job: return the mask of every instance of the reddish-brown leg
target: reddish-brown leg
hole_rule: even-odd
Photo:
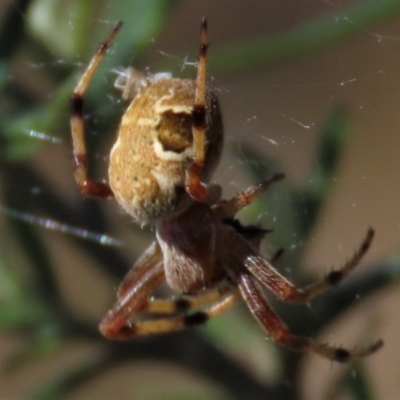
[[[107,314],[100,323],[99,328],[102,334],[108,338],[118,340],[127,339],[131,337],[133,327],[128,320],[136,313],[140,311],[144,304],[146,304],[148,297],[152,295],[157,288],[165,281],[165,276],[162,262],[158,264],[147,271],[135,282],[131,282],[130,288],[123,297],[119,299],[115,305]]]
[[[148,299],[146,303],[142,306],[141,311],[156,313],[169,313],[188,312],[186,311],[197,309],[208,304],[217,303],[225,296],[238,290],[231,286],[222,285],[210,289],[206,289],[193,295],[184,295],[175,299]],[[283,253],[283,249],[279,249],[271,258],[268,262],[272,265],[280,258]]]
[[[285,175],[281,173],[277,173],[270,178],[264,181],[257,185],[248,188],[242,192],[233,197],[229,200],[225,201],[220,201],[218,205],[215,209],[217,214],[220,219],[232,218],[236,215],[238,211],[249,205],[265,191],[273,184],[283,179]]]
[[[207,21],[203,17],[201,24],[201,32],[199,56],[199,60],[197,72],[195,98],[193,110],[193,153],[192,162],[186,171],[185,187],[188,194],[196,200],[210,202],[209,197],[214,195],[209,192],[209,186],[201,182],[201,178],[204,166],[205,147],[206,127],[206,110],[205,106],[206,94],[206,75],[207,53],[208,42],[207,37]]]
[[[204,323],[228,309],[240,296],[237,290],[233,290],[233,291],[224,296],[222,296],[213,304],[200,311],[196,311],[189,314],[190,309],[187,309],[184,315],[178,316],[174,315],[156,319],[145,320],[138,322],[129,324],[130,331],[129,336],[123,338],[131,338],[140,335],[161,334],[179,330]],[[204,299],[202,299],[198,302],[193,303],[197,306],[202,303]]]
[[[71,100],[71,132],[73,144],[73,166],[75,179],[82,193],[92,196],[102,198],[106,198],[113,197],[113,193],[109,185],[105,182],[94,181],[88,178],[88,165],[87,154],[84,135],[83,98],[88,85],[92,79],[109,45],[123,24],[120,22],[114,26],[103,43],[101,44],[75,88]]]
[[[310,350],[322,356],[331,360],[344,363],[357,358],[364,357],[376,351],[383,346],[383,342],[379,340],[367,347],[356,351],[352,351],[339,347],[335,347],[320,343],[308,338],[291,335],[287,327],[272,310],[262,293],[262,290],[253,276],[244,273],[238,276],[238,283],[240,291],[251,312],[262,326],[271,336],[274,341],[291,349],[297,351],[305,351]]]
[[[107,338],[115,340],[126,340],[140,335],[159,334],[182,329],[190,326],[204,323],[211,318],[226,310],[240,296],[236,288],[214,289],[199,293],[198,298],[192,295],[190,299],[164,300],[150,300],[150,297],[159,285],[165,281],[163,267],[161,263],[147,272],[131,287],[131,291],[122,299],[118,301],[114,307],[106,316],[100,324],[100,330]],[[212,304],[203,310],[188,314],[194,308],[198,308],[211,301]],[[138,312],[142,313],[143,318],[138,321],[129,321]],[[154,319],[154,315],[159,313],[174,314]],[[177,313],[184,313],[178,316]]]
[[[162,261],[162,253],[159,245],[157,241],[153,241],[152,243],[144,252],[139,258],[128,272],[121,283],[118,289],[117,294],[117,299],[122,300],[132,289],[141,278],[146,273],[155,266]]]
[[[231,199],[229,203],[231,204],[232,210],[235,214],[240,210],[245,207],[249,205],[273,184],[278,182],[284,178],[284,173],[276,173],[270,178],[263,181],[257,185],[253,186],[238,194]]]
[[[124,279],[118,290],[116,303],[101,322],[99,327],[104,336],[114,340],[125,340],[138,335],[161,333],[181,329],[187,326],[199,324],[218,314],[228,307],[238,296],[238,291],[229,286],[222,286],[202,291],[192,296],[183,296],[176,299],[153,299],[152,296],[158,287],[165,282],[165,277],[162,259],[162,254],[158,242],[153,242],[135,264]],[[129,320],[139,313],[142,317],[139,322],[133,322]],[[155,315],[160,314],[175,314],[171,316],[154,319]],[[208,304],[211,304],[204,310],[196,310]],[[149,321],[148,315],[152,315]]]
[[[352,271],[359,263],[368,250],[374,237],[374,233],[373,229],[369,229],[366,236],[361,245],[352,258],[347,261],[340,269],[334,270],[327,274],[323,280],[312,284],[302,289],[297,288],[277,271],[271,264],[260,256],[254,255],[247,257],[244,264],[248,271],[262,284],[273,292],[277,296],[285,301],[302,302],[306,302],[336,285]]]

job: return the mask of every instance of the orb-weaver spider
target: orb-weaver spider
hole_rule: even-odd
[[[332,360],[344,362],[371,354],[384,344],[380,339],[364,349],[352,351],[323,344],[308,338],[291,335],[288,329],[271,308],[263,294],[263,286],[285,301],[305,302],[335,285],[357,265],[370,246],[374,233],[370,228],[357,253],[340,269],[329,273],[322,281],[298,290],[273,267],[274,259],[268,261],[258,254],[258,246],[265,233],[259,227],[244,226],[234,219],[237,212],[248,204],[273,183],[283,179],[283,174],[277,174],[258,185],[250,188],[228,200],[221,200],[221,186],[208,183],[220,159],[223,143],[222,117],[217,98],[206,86],[207,42],[207,24],[204,18],[201,23],[200,56],[195,80],[171,78],[170,74],[143,75],[132,69],[122,70],[115,85],[123,90],[123,98],[132,100],[121,120],[117,139],[111,151],[109,166],[109,183],[90,180],[87,171],[87,156],[84,139],[83,96],[102,58],[122,24],[116,24],[99,48],[75,88],[71,101],[72,108],[71,125],[73,144],[75,180],[84,194],[100,198],[115,198],[122,208],[140,225],[155,224],[156,240],[148,247],[129,272],[118,289],[117,302],[100,324],[100,331],[109,339],[127,339],[140,335],[163,333],[202,323],[226,309],[239,297],[243,298],[253,315],[275,341],[294,350],[303,351],[310,350]],[[165,282],[181,295],[177,300],[152,298],[154,291]],[[132,320],[136,314],[142,318]]]

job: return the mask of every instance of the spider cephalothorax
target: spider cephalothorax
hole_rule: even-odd
[[[200,56],[196,80],[175,79],[166,73],[145,76],[130,68],[120,71],[116,86],[123,91],[123,99],[132,100],[121,121],[117,139],[111,151],[109,169],[109,184],[88,179],[83,117],[83,95],[105,52],[121,25],[117,24],[99,48],[77,85],[71,100],[72,106],[71,126],[74,154],[74,172],[77,183],[83,193],[100,198],[114,197],[122,207],[140,226],[151,222],[156,228],[156,239],[145,251],[125,277],[117,292],[117,302],[100,324],[100,331],[109,339],[128,339],[138,335],[168,332],[201,323],[223,311],[239,298],[243,298],[253,315],[276,342],[298,351],[310,350],[335,361],[344,362],[373,353],[383,345],[380,339],[365,348],[354,352],[320,343],[305,337],[293,336],[285,325],[272,310],[263,293],[263,288],[267,288],[280,299],[293,302],[306,302],[338,283],[357,265],[370,246],[374,233],[371,228],[357,252],[339,269],[330,273],[321,281],[299,290],[295,287],[272,266],[280,252],[269,260],[259,256],[258,247],[266,231],[257,226],[245,226],[234,219],[238,211],[249,204],[272,184],[282,179],[283,174],[277,174],[258,185],[250,188],[228,200],[221,200],[221,187],[209,183],[221,155],[223,140],[222,116],[216,96],[206,87],[207,25],[204,18],[201,25]],[[180,294],[179,299],[163,299],[152,297],[157,288],[165,283]]]

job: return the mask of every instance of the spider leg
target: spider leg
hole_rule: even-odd
[[[269,264],[273,266],[282,256],[284,252],[284,250],[283,248],[279,248],[273,255],[270,259],[269,262]]]
[[[162,272],[162,265],[158,264],[157,266],[144,275],[141,281],[136,287],[134,292],[128,294],[124,300],[117,303],[115,307],[109,312],[100,325],[101,332],[107,337],[114,340],[126,340],[141,335],[159,334],[178,330],[195,325],[201,324],[224,311],[235,301],[239,298],[239,292],[233,287],[225,292],[219,292],[215,290],[205,294],[201,293],[199,299],[194,299],[184,304],[180,300],[176,301],[162,300],[146,300],[165,279],[165,277]],[[129,319],[136,311],[147,312],[148,318],[143,317],[143,319],[136,322],[130,322]],[[213,304],[203,310],[194,312],[189,314],[192,306],[197,308],[210,300],[214,300]],[[179,312],[185,310],[184,315],[173,315],[154,319],[154,314],[161,313]]]
[[[215,210],[220,219],[224,219],[233,218],[237,213],[239,211],[250,204],[273,184],[283,179],[285,175],[281,173],[277,173],[270,178],[261,182],[259,185],[252,186],[228,200],[219,202]]]
[[[199,59],[196,82],[195,98],[192,115],[193,115],[193,151],[192,162],[186,171],[185,186],[187,193],[196,200],[204,202],[212,203],[220,196],[221,190],[218,185],[207,185],[201,181],[203,171],[205,162],[206,132],[206,77],[207,55],[208,41],[207,36],[207,22],[204,17],[201,22],[201,31],[200,40]]]
[[[207,304],[215,303],[226,295],[232,292],[232,287],[217,287],[207,290],[202,291],[194,295],[185,295],[179,298],[173,299],[151,299],[142,307],[142,311],[154,313],[172,313],[187,312],[187,311],[199,308]]]
[[[128,338],[134,335],[128,335],[132,329],[129,319],[132,315],[140,311],[143,305],[147,302],[147,298],[165,281],[165,277],[163,265],[161,262],[146,271],[139,279],[131,283],[129,290],[125,289],[125,295],[117,300],[116,304],[114,306],[107,314],[100,323],[99,328],[102,334],[108,338],[113,339],[121,339]]]
[[[198,293],[195,295],[185,295],[180,298],[171,300],[157,299],[151,299],[143,306],[142,310],[154,313],[175,313],[189,310],[199,308],[207,304],[217,302],[222,297],[232,291],[233,287],[227,286],[223,287],[219,286]],[[273,255],[269,261],[269,263],[273,265],[282,255],[284,250],[281,248]]]
[[[277,296],[283,300],[295,302],[306,302],[337,284],[353,270],[359,263],[370,247],[374,234],[373,229],[369,229],[366,236],[358,249],[355,253],[340,269],[329,272],[322,281],[311,284],[302,289],[297,288],[277,271],[272,266],[270,263],[261,257],[255,255],[251,255],[247,257],[244,263],[246,268],[258,281],[269,289]]]
[[[222,297],[217,301],[201,311],[196,311],[193,313],[186,313],[181,316],[172,316],[156,319],[145,320],[129,324],[129,332],[122,339],[128,339],[135,336],[141,335],[160,334],[179,330],[204,323],[210,319],[220,314],[230,307],[240,296],[237,290]]]
[[[263,295],[262,291],[254,277],[248,274],[244,273],[238,276],[238,285],[241,293],[250,310],[265,330],[269,332],[274,341],[291,349],[297,351],[305,351],[310,350],[322,356],[331,360],[343,363],[362,357],[364,357],[376,351],[383,346],[382,340],[378,340],[367,347],[359,350],[351,351],[341,347],[335,347],[320,343],[305,337],[291,335],[287,327],[278,317],[274,312]]]
[[[175,300],[159,299],[152,299],[151,297],[157,288],[165,282],[165,276],[161,250],[159,244],[155,241],[147,249],[128,273],[119,287],[117,294],[117,302],[100,323],[99,328],[103,335],[111,339],[119,340],[128,339],[138,335],[159,333],[182,329],[187,326],[199,324],[220,313],[232,304],[238,297],[238,291],[230,286],[217,287],[202,291],[195,295],[181,297]],[[144,318],[137,322],[130,322],[129,319],[139,312]],[[187,314],[193,310],[197,309],[207,304],[211,304],[207,309]],[[171,316],[154,319],[155,314],[176,314]],[[176,313],[186,314],[178,317]],[[142,313],[147,313],[147,318]]]
[[[202,307],[204,305],[216,302],[228,293],[232,292],[233,288],[230,286],[219,286],[217,287],[202,291],[193,295],[185,295],[180,298],[171,300],[157,299],[151,299],[141,308],[147,312],[158,313],[174,313],[181,312]],[[273,265],[283,255],[283,249],[278,249],[278,251],[273,255],[269,261],[269,263]]]
[[[149,246],[135,263],[126,275],[120,285],[117,291],[117,299],[122,300],[127,294],[144,275],[159,263],[162,261],[162,254],[161,249],[157,241],[153,241],[151,245]]]
[[[92,196],[103,198],[113,197],[113,193],[110,187],[107,183],[92,180],[88,178],[88,165],[84,134],[85,134],[83,112],[83,97],[86,91],[88,85],[92,79],[109,45],[123,24],[119,21],[112,29],[105,40],[99,47],[84,73],[75,88],[71,100],[71,132],[73,144],[73,166],[75,179],[82,193]]]

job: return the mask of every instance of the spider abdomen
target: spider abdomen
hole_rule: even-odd
[[[195,80],[163,79],[153,83],[141,90],[133,100],[122,118],[117,139],[110,154],[109,173],[109,182],[118,202],[141,226],[158,219],[181,212],[190,204],[190,199],[184,189],[185,173],[192,156],[193,136],[192,132],[195,89]],[[207,182],[218,162],[222,147],[222,125],[219,107],[215,96],[207,92],[206,136],[208,145],[206,153],[203,180]]]

